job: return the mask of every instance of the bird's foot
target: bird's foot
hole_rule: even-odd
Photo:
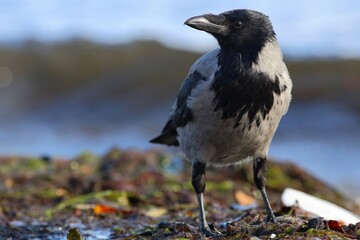
[[[278,221],[277,221],[275,216],[272,211],[270,214],[268,213],[265,219],[265,222],[278,223]]]
[[[223,235],[220,231],[213,227],[211,228],[208,226],[204,227],[201,227],[201,231],[202,235],[206,236],[207,237],[219,237]]]

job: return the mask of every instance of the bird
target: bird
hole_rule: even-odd
[[[170,115],[160,135],[154,138],[149,142],[171,146],[179,146],[185,156],[192,164],[192,173],[191,182],[197,196],[201,233],[208,235],[217,234],[211,230],[206,220],[204,207],[205,173],[207,166],[232,166],[243,162],[252,161],[254,182],[261,194],[267,213],[264,221],[277,222],[266,192],[266,177],[269,148],[280,121],[288,110],[291,100],[292,81],[288,70],[284,62],[283,55],[278,43],[276,34],[268,16],[258,11],[247,9],[237,9],[217,14],[206,14],[192,17],[185,21],[185,25],[210,34],[217,40],[219,47],[205,54],[194,62],[181,86],[171,110]]]

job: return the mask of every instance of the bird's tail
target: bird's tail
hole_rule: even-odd
[[[162,134],[150,140],[150,143],[163,144],[171,146],[179,146],[179,143],[176,136],[178,134],[175,134],[171,132],[163,132]]]

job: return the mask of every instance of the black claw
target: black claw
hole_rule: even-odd
[[[218,231],[218,230],[214,228],[214,230],[212,230],[209,228],[202,228],[201,231],[202,235],[206,236],[207,237],[217,237],[222,236],[222,233]]]
[[[277,223],[277,221],[273,213],[269,214],[268,214],[265,219],[265,222]]]

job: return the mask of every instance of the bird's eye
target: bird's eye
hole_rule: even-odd
[[[235,29],[239,29],[243,28],[244,24],[244,23],[240,21],[236,21],[232,23],[232,24]]]

